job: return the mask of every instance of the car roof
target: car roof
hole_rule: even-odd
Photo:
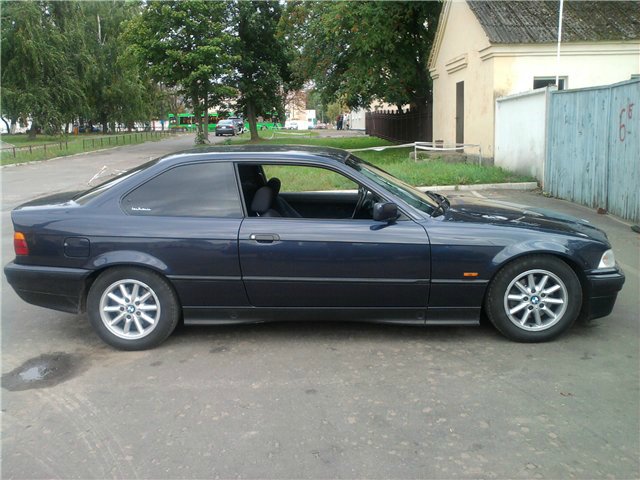
[[[206,160],[225,160],[234,159],[267,160],[272,161],[297,159],[302,160],[311,160],[328,163],[332,161],[345,162],[350,155],[347,151],[335,148],[303,145],[240,145],[236,146],[214,146],[198,147],[174,153],[161,158],[157,163],[185,163]]]

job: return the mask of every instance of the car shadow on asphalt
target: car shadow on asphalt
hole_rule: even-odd
[[[314,321],[284,322],[259,323],[239,325],[201,326],[186,326],[181,324],[167,341],[176,344],[187,342],[207,342],[223,337],[227,339],[263,341],[275,340],[280,341],[315,341],[320,342],[342,340],[353,342],[412,340],[436,341],[441,343],[491,339],[500,341],[501,337],[488,325],[456,327],[428,326],[411,326],[356,322],[330,321]]]
[[[342,341],[365,343],[416,341],[435,344],[515,344],[499,333],[485,318],[478,326],[411,326],[361,322],[327,321],[276,322],[230,325],[206,326],[187,326],[180,324],[165,343],[175,347],[184,344],[205,344],[223,339],[227,342],[242,341],[252,341],[266,343],[273,341],[278,343],[303,341],[317,343]],[[569,337],[584,338],[599,336],[601,322],[578,319],[571,329],[557,340],[561,341]]]

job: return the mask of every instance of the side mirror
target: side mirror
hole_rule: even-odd
[[[376,221],[390,221],[398,219],[398,209],[396,204],[388,202],[390,203],[375,203],[373,207],[373,219]]]

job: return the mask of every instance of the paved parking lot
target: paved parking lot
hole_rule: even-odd
[[[159,348],[144,352],[118,352],[102,344],[83,318],[27,305],[2,281],[2,478],[619,478],[639,478],[640,394],[639,376],[640,236],[618,221],[582,207],[529,192],[497,191],[481,195],[556,209],[589,220],[607,231],[628,278],[612,316],[577,326],[552,344],[525,345],[508,342],[487,325],[476,328],[422,328],[325,322],[181,328]],[[80,188],[100,167],[127,168],[158,154],[190,146],[191,138],[187,137],[2,170],[2,251],[4,264],[13,257],[9,209],[25,200],[49,191]]]

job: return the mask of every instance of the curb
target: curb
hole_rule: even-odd
[[[537,182],[513,182],[511,183],[478,184],[468,185],[458,185],[436,186],[432,186],[416,187],[421,191],[431,190],[442,191],[461,191],[484,190],[534,190],[539,188]]]

